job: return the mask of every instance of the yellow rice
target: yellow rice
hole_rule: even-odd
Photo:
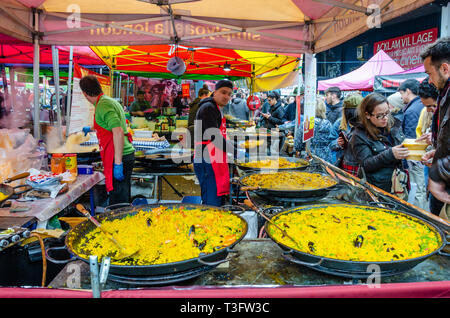
[[[264,159],[251,161],[247,163],[240,164],[244,167],[254,168],[267,169],[277,169],[296,168],[300,167],[304,165],[304,163],[300,162],[294,162],[290,161],[285,158],[279,158],[278,160],[270,159]]]
[[[277,241],[289,247],[306,253],[328,258],[350,261],[377,262],[402,260],[416,258],[429,254],[439,248],[441,240],[438,233],[424,223],[402,214],[393,213],[387,210],[381,210],[367,209],[363,207],[356,207],[334,205],[326,207],[281,214],[273,219],[274,223],[281,227],[296,241],[298,246],[287,237],[284,237],[280,230],[273,226],[268,225],[268,233]],[[362,238],[362,243],[359,248],[354,245]]]
[[[309,190],[326,188],[336,184],[336,182],[327,176],[317,173],[312,173],[296,171],[286,171],[282,172],[253,174],[243,178],[242,183],[248,186],[254,186],[267,189],[278,190]]]
[[[103,220],[102,225],[108,232],[112,233],[119,243],[126,248],[127,252],[140,251],[132,259],[114,260],[114,255],[119,255],[117,246],[99,229],[95,229],[82,238],[77,247],[77,251],[81,252],[79,256],[88,258],[88,255],[96,255],[100,258],[110,255],[112,264],[129,265],[152,265],[176,262],[198,257],[200,253],[208,254],[232,244],[242,236],[244,229],[244,221],[230,212],[198,209],[186,210],[182,207],[178,209],[169,209],[165,207],[160,207],[149,211],[140,211],[136,214],[121,219],[109,220]]]

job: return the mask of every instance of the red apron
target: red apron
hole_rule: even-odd
[[[94,115],[94,127],[99,143],[100,149],[100,153],[103,165],[105,178],[106,191],[109,192],[113,190],[113,176],[114,154],[114,148],[113,135],[112,131],[105,129],[96,123],[95,114]],[[94,106],[98,106],[97,105],[103,93],[98,96],[97,100]],[[127,132],[128,141],[132,142],[132,136]]]
[[[210,157],[210,161],[214,172],[216,182],[217,192],[217,196],[229,195],[230,191],[230,181],[229,168],[227,160],[227,154],[220,149],[215,147],[214,143],[211,141],[204,141],[195,143],[198,144],[207,145],[208,152]],[[226,118],[222,117],[220,129],[221,133],[225,140],[227,139],[226,130]],[[227,146],[223,144],[224,148]],[[217,106],[219,110],[221,109]]]

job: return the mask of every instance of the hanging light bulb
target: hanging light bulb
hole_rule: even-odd
[[[223,70],[227,72],[231,71],[231,65],[226,62],[223,67]]]

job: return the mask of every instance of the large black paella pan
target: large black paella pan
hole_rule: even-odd
[[[249,173],[240,177],[239,182],[241,186],[241,191],[251,191],[262,197],[270,200],[274,199],[293,198],[305,198],[317,200],[327,196],[330,191],[336,186],[337,182],[327,175],[323,173],[293,170],[291,171],[280,171],[258,172]]]
[[[295,241],[283,236],[277,228],[270,223],[266,223],[266,230],[270,238],[283,249],[283,257],[289,261],[306,266],[312,269],[334,275],[353,278],[366,278],[375,273],[384,276],[396,275],[411,269],[428,258],[436,254],[447,256],[442,250],[445,245],[449,244],[444,234],[439,228],[423,219],[408,213],[368,206],[348,204],[335,204],[331,205],[312,205],[299,207],[282,211],[272,217],[271,221],[287,232]]]
[[[172,274],[180,272],[194,271],[199,268],[207,266],[213,267],[227,260],[228,255],[234,246],[240,242],[247,233],[247,223],[242,217],[224,209],[216,207],[202,205],[173,203],[175,204],[164,204],[144,205],[119,209],[104,214],[98,218],[99,222],[121,220],[133,217],[142,221],[142,217],[146,217],[144,226],[149,228],[148,232],[133,233],[133,225],[128,230],[114,233],[116,239],[120,241],[121,235],[127,235],[128,231],[130,236],[136,237],[140,252],[128,259],[117,262],[111,257],[110,273],[114,274],[132,276],[146,276]],[[87,247],[90,240],[96,240],[92,235],[94,231],[99,230],[88,220],[79,224],[70,230],[65,239],[65,247],[75,257],[88,263],[90,254],[97,255]],[[158,249],[157,259],[150,260],[145,258],[146,253],[153,249]],[[183,247],[194,248],[198,252],[185,258],[183,252]],[[128,238],[121,241],[122,245],[135,244]],[[215,235],[219,233],[235,233],[231,236],[223,235]],[[167,262],[163,261],[166,257],[177,261]],[[167,223],[166,228],[162,227],[163,221]],[[167,222],[167,216],[174,222]],[[212,250],[210,244],[214,244]],[[168,236],[164,236],[166,231]]]

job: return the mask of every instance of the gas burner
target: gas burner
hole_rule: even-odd
[[[111,274],[111,272],[108,276],[108,280],[113,282],[127,285],[132,286],[156,286],[167,285],[181,282],[189,280],[197,277],[207,273],[213,270],[217,266],[203,266],[195,269],[181,272],[177,272],[172,274],[159,275],[143,276],[131,276]]]

